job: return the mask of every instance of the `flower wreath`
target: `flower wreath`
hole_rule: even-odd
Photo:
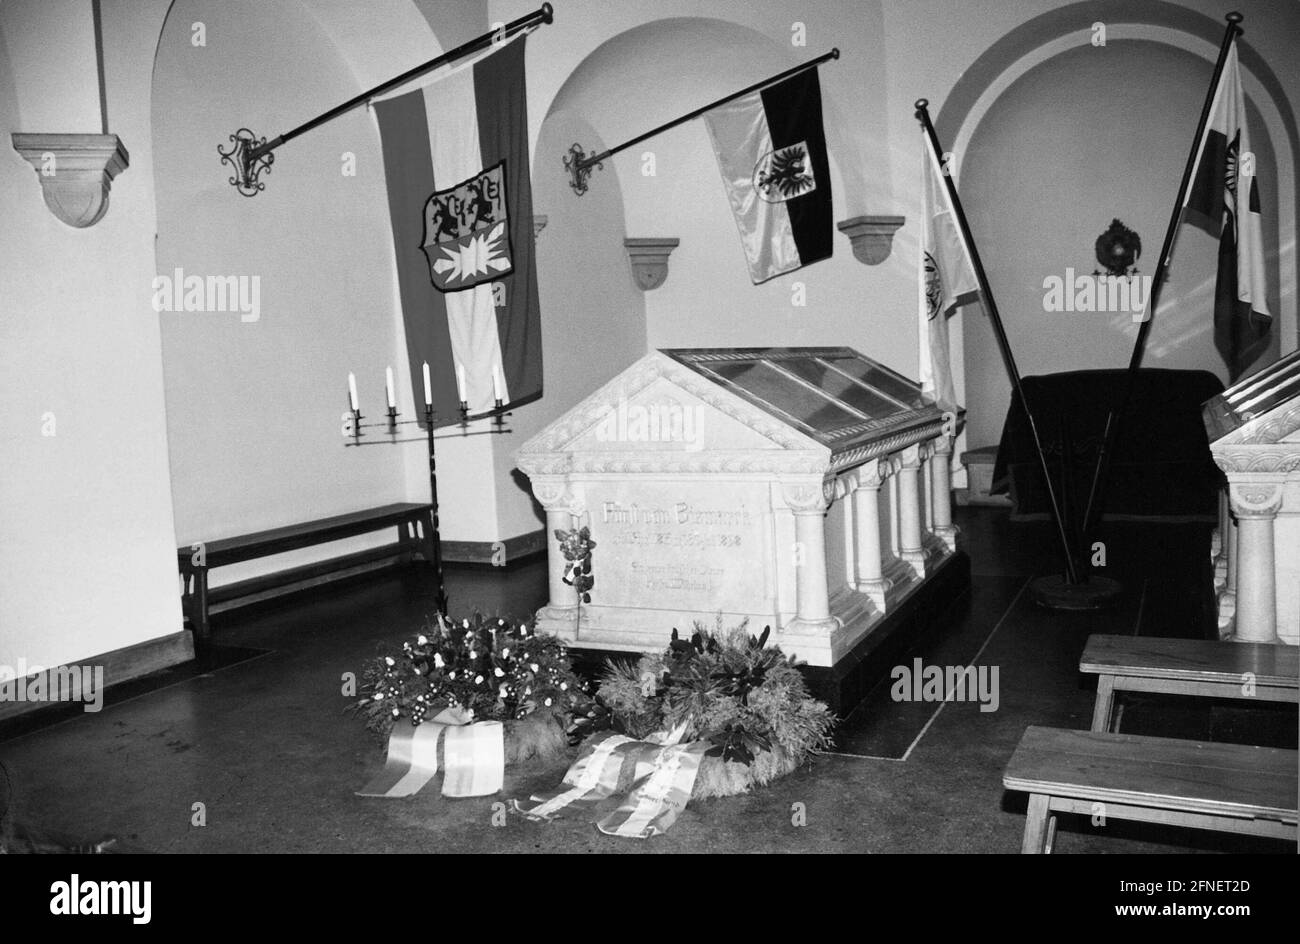
[[[413,639],[403,642],[400,649],[379,655],[363,667],[360,698],[351,707],[371,731],[385,740],[400,717],[417,726],[446,708],[460,708],[476,721],[497,720],[505,722],[507,763],[535,756],[546,758],[561,754],[567,745],[565,727],[576,706],[589,700],[559,638],[536,632],[532,621],[518,623],[479,614],[453,622],[440,615]]]
[[[723,628],[720,615],[713,633],[697,622],[690,641],[681,639],[674,628],[669,648],[659,654],[646,654],[637,661],[609,661],[596,696],[610,713],[613,728],[640,740],[655,732],[683,729],[682,740],[709,742],[692,794],[695,798],[740,794],[799,768],[814,750],[826,747],[835,718],[827,706],[811,697],[794,658],[784,656],[779,647],[768,647],[769,626],[758,639],[747,633],[747,619],[731,629]]]

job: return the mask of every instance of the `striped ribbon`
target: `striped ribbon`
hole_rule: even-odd
[[[403,718],[396,723],[390,736],[385,768],[356,795],[378,797],[403,797],[412,795],[425,786],[438,772],[438,749],[441,742],[445,769],[441,794],[450,797],[486,796],[502,790],[504,775],[504,729],[498,721],[469,722],[469,714],[449,709],[418,726]]]
[[[706,747],[704,742],[655,748],[655,757],[648,775],[638,778],[620,807],[597,823],[597,829],[608,835],[648,838],[667,831],[690,800],[694,782]]]
[[[515,809],[532,819],[547,819],[569,806],[577,804],[590,805],[615,795],[625,772],[630,766],[632,783],[619,807],[596,824],[604,834],[641,838],[646,838],[666,832],[689,801],[706,743],[678,744],[679,733],[652,735],[647,741],[637,741],[614,733],[588,742],[564,777],[562,790],[547,794],[535,794],[530,798],[539,805],[527,810],[516,800]]]

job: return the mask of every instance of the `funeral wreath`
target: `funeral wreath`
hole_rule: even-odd
[[[747,632],[747,621],[724,629],[720,615],[714,632],[697,622],[691,639],[682,639],[674,628],[667,650],[642,656],[638,661],[609,661],[596,696],[609,712],[612,727],[631,738],[644,739],[658,732],[676,732],[682,740],[708,743],[691,795],[696,798],[739,794],[792,772],[809,759],[812,752],[826,746],[835,719],[827,706],[811,697],[794,658],[785,656],[777,646],[767,646],[770,626],[757,639]]]
[[[387,738],[397,720],[404,718],[416,727],[448,708],[467,713],[475,721],[502,721],[505,727],[506,764],[532,757],[549,758],[563,753],[567,745],[565,727],[576,706],[587,700],[561,641],[555,636],[537,633],[531,621],[519,622],[477,614],[455,622],[440,615],[411,640],[368,661],[362,671],[360,698],[351,707],[380,739]]]

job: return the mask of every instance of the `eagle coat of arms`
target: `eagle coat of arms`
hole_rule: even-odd
[[[817,188],[806,142],[799,143],[775,149],[764,155],[756,164],[753,175],[753,184],[761,198],[770,203],[784,202],[811,192]]]

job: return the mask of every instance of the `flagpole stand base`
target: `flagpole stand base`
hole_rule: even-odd
[[[1030,583],[1029,589],[1030,597],[1039,605],[1049,609],[1082,611],[1104,609],[1115,605],[1123,591],[1123,586],[1118,580],[1092,574],[1077,584],[1071,584],[1063,576],[1054,574],[1037,578]]]

